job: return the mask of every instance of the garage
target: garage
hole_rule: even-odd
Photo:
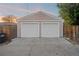
[[[59,18],[55,16],[48,12],[44,11],[38,11],[33,13],[32,13],[26,16],[22,17],[17,20],[18,24],[17,22],[17,36],[20,37],[63,37],[63,21]]]

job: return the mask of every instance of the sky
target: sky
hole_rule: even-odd
[[[58,16],[59,14],[59,10],[56,3],[0,3],[0,16],[14,15],[15,16],[23,16],[27,15],[32,12],[35,11],[40,10],[44,10],[50,12],[54,15]]]

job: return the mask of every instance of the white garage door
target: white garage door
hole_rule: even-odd
[[[21,37],[39,37],[39,23],[22,23],[21,26]]]
[[[41,26],[41,37],[59,37],[59,23],[57,22],[49,23],[51,22],[47,23],[42,23]]]
[[[21,37],[59,37],[59,22],[41,22],[41,26],[39,22],[30,23],[26,22],[27,23],[21,23]]]

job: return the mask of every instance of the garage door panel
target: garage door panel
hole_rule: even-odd
[[[58,23],[42,23],[41,26],[41,37],[59,37],[59,27]]]
[[[21,37],[39,37],[39,24],[37,23],[25,23],[21,25]]]

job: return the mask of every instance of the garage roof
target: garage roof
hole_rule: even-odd
[[[46,11],[40,11],[42,10],[35,12],[23,17],[22,17],[17,20],[22,20],[20,21],[25,20],[58,20],[59,18]]]

